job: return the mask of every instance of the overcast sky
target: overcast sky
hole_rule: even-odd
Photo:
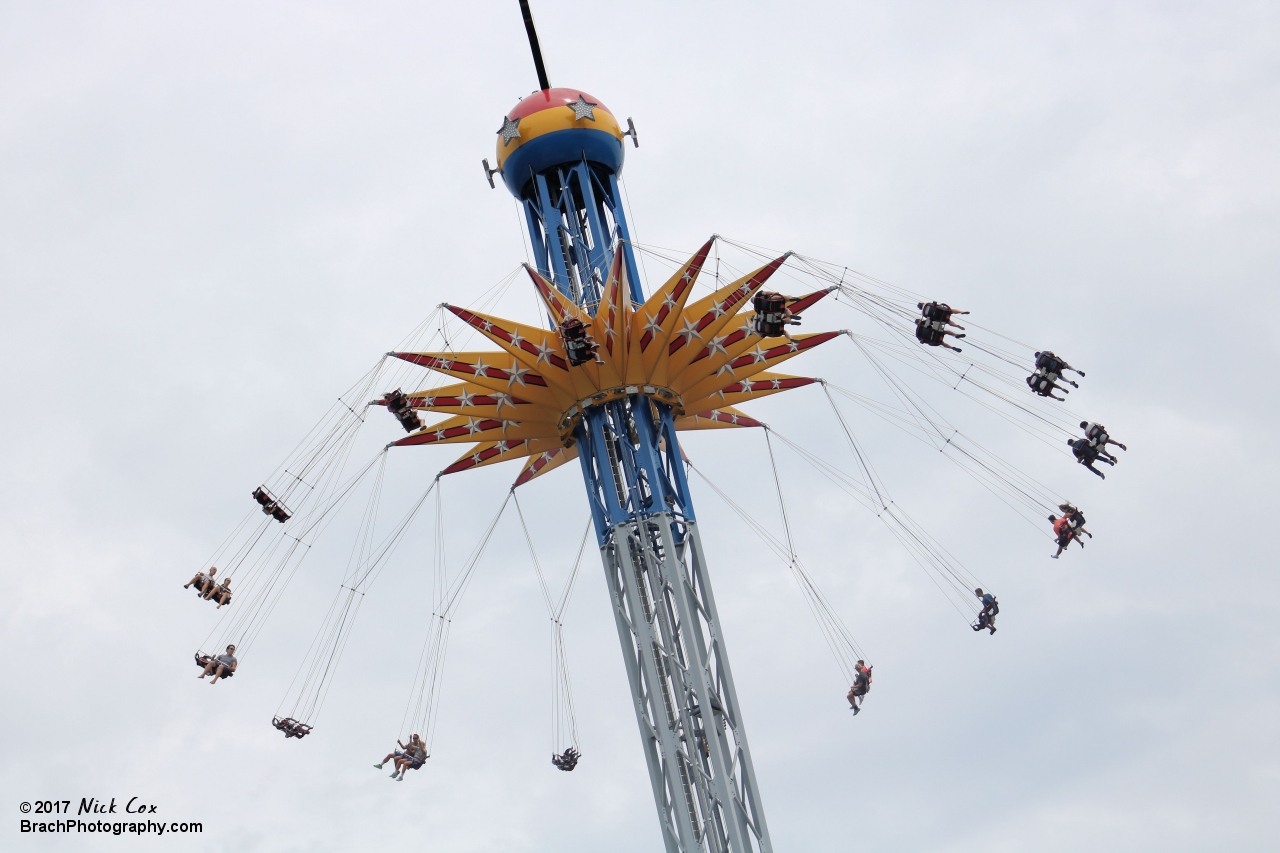
[[[1280,829],[1280,593],[1275,542],[1278,388],[1273,369],[1280,266],[1280,8],[1274,3],[604,3],[534,2],[551,83],[582,88],[637,125],[641,148],[628,148],[624,179],[638,242],[692,253],[711,233],[822,258],[971,310],[975,322],[1065,355],[1089,374],[1070,402],[1130,447],[1106,482],[954,398],[947,415],[1088,511],[1094,540],[1055,563],[1045,537],[918,443],[850,410],[894,497],[1001,595],[1000,633],[975,636],[884,531],[793,457],[783,470],[800,552],[877,668],[865,714],[849,719],[842,680],[789,575],[696,479],[694,489],[775,850],[938,851],[1263,851]],[[585,758],[572,775],[550,767],[550,633],[528,557],[512,517],[505,518],[455,622],[433,759],[402,785],[369,767],[395,742],[425,630],[419,598],[429,590],[428,528],[391,564],[365,603],[316,733],[287,743],[268,724],[338,582],[352,538],[341,524],[299,575],[235,680],[207,687],[189,660],[216,617],[180,587],[242,516],[256,487],[337,397],[442,301],[470,305],[527,258],[513,200],[481,176],[503,113],[537,84],[515,3],[0,2],[0,392],[0,637],[7,652],[0,702],[0,847],[23,850],[243,850],[655,851],[661,844],[601,571],[590,548],[565,627]],[[36,839],[18,834],[19,802],[137,796],[168,820],[203,821],[204,834],[157,839]],[[760,432],[690,436],[688,454],[777,529]],[[556,584],[566,576],[586,513],[574,465],[529,487],[540,556]],[[518,469],[511,464],[444,481],[451,561],[469,552]],[[841,466],[852,467],[820,392],[804,388],[751,409]],[[388,512],[398,515],[454,452],[413,447],[389,456]],[[882,396],[845,340],[786,366]],[[849,309],[826,302],[806,317],[808,331],[853,325]],[[517,280],[495,312],[531,318],[534,301]],[[391,417],[375,411],[364,437],[373,449],[399,434]]]

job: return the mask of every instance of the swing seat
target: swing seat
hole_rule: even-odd
[[[214,656],[204,654],[201,650],[195,653],[195,661],[200,668],[204,669],[210,661],[214,659]],[[223,679],[230,678],[235,674],[229,670],[219,677]]]
[[[284,718],[274,717],[272,724],[276,729],[284,733],[286,739],[295,737],[300,739],[311,732],[311,726],[307,725],[289,717]]]

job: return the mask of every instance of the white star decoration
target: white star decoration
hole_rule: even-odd
[[[656,320],[656,315],[645,315],[647,321],[643,326],[643,330],[655,335],[661,333],[662,329],[661,323]]]
[[[727,336],[714,337],[707,347],[709,355],[722,354],[727,354],[727,350],[724,346],[724,341],[726,340]]]
[[[747,354],[752,355],[752,363],[762,363],[768,359],[767,352],[761,349],[758,344],[757,347]]]
[[[683,327],[675,332],[677,337],[684,337],[687,344],[693,338],[697,338],[701,341],[701,336],[697,329],[698,322],[690,318],[685,318]]]
[[[584,96],[580,93],[577,101],[568,105],[574,112],[574,117],[575,121],[584,119],[595,121],[593,108],[599,105],[597,103],[587,102]]]
[[[517,384],[523,387],[527,387],[524,378],[525,375],[531,372],[530,369],[516,365],[508,370],[509,375],[508,382],[509,388]]]
[[[553,352],[553,348],[545,344],[535,344],[535,348],[538,353],[535,363],[536,365],[545,361],[549,364],[549,355]]]
[[[475,395],[464,389],[462,393],[459,395],[460,407],[474,406],[473,399]]]
[[[502,126],[497,133],[502,138],[504,147],[508,145],[514,139],[522,137],[518,126],[521,119],[512,119],[504,117]]]
[[[527,339],[519,335],[518,331],[512,331],[509,343],[514,347],[520,348],[522,344]]]
[[[477,359],[477,361],[472,365],[476,376],[481,377],[485,377],[488,366],[481,359]]]

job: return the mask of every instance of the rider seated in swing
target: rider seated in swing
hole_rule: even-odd
[[[1028,377],[1026,381],[1029,386],[1037,395],[1054,399],[1060,401],[1065,401],[1065,397],[1058,397],[1053,392],[1058,389],[1065,394],[1070,392],[1056,384],[1055,380],[1062,378],[1054,374],[1047,375],[1037,372]]]
[[[399,421],[406,432],[413,432],[421,428],[423,424],[419,415],[410,405],[407,397],[400,388],[387,394],[382,401],[378,401],[388,409]]]
[[[770,291],[760,291],[753,296],[753,307],[756,313],[752,319],[752,332],[762,338],[783,337],[790,338],[785,326],[800,324],[801,320],[793,315],[787,306],[789,299],[781,293]]]
[[[198,594],[205,598],[208,590],[216,585],[215,576],[217,572],[217,567],[212,567],[207,574],[200,570],[196,574],[188,583],[184,584],[184,588],[189,588],[194,585]]]
[[[593,360],[599,361],[597,355],[598,345],[590,335],[588,329],[582,321],[576,318],[569,318],[561,324],[560,329],[565,348],[567,358],[571,366],[579,366]]]
[[[569,747],[561,754],[553,754],[552,761],[553,765],[563,771],[571,771],[575,769],[581,754],[573,747]]]
[[[374,765],[376,769],[383,769],[384,764],[390,761],[395,763],[391,779],[404,780],[404,772],[409,769],[417,769],[421,768],[429,756],[419,735],[415,733],[411,735],[410,742],[407,746],[398,740],[396,741],[400,749],[388,755],[380,762]]]
[[[1106,427],[1096,422],[1081,421],[1079,425],[1085,436],[1093,446],[1105,453],[1107,445],[1114,444],[1122,450],[1127,450],[1126,445],[1111,439]]]
[[[965,327],[961,326],[950,319],[953,314],[965,315],[971,312],[954,309],[945,303],[930,302],[928,303],[918,303],[917,307],[922,311],[922,317],[933,322],[956,327],[964,331]]]
[[[1064,371],[1069,370],[1084,378],[1085,373],[1073,367],[1052,352],[1047,350],[1035,353],[1035,365],[1036,371],[1047,375],[1055,375],[1058,379],[1078,388],[1078,384],[1072,381],[1063,379],[1062,375]]]
[[[211,674],[213,678],[209,683],[214,684],[221,678],[228,678],[233,675],[239,662],[234,655],[235,645],[231,644],[226,647],[225,653],[217,656],[204,656],[197,652],[196,663],[202,667],[203,671],[198,677],[202,679]]]
[[[311,726],[300,722],[290,717],[285,718],[273,717],[273,726],[284,734],[286,739],[295,737],[300,739],[311,732]]]
[[[997,630],[995,626],[995,618],[999,611],[998,601],[990,592],[985,593],[980,587],[973,591],[982,603],[982,609],[978,615],[976,623],[971,626],[975,632],[985,629],[989,629],[990,634],[994,634]]]
[[[916,319],[916,328],[915,335],[920,342],[930,346],[940,346],[959,353],[962,349],[951,345],[945,342],[945,335],[951,335],[957,338],[965,337],[964,333],[955,333],[945,329],[945,324],[940,321],[932,321],[924,317]]]
[[[1086,437],[1067,441],[1077,461],[1105,480],[1105,474],[1092,466],[1095,461],[1100,461],[1113,466],[1117,463],[1114,457],[1092,444]]]
[[[1090,533],[1083,527],[1084,519],[1077,509],[1067,504],[1062,517],[1051,515],[1047,518],[1052,524],[1058,547],[1057,552],[1050,556],[1057,560],[1074,538],[1083,548],[1084,544],[1078,535],[1082,533],[1091,537]]]
[[[848,700],[854,715],[859,714],[861,701],[864,701],[872,680],[871,667],[867,666],[863,660],[859,659],[856,663],[854,681],[847,695]]]
[[[223,579],[220,585],[214,586],[211,584],[202,597],[207,600],[214,600],[218,602],[217,610],[224,605],[229,604],[232,594],[229,588],[230,578],[228,577]]]

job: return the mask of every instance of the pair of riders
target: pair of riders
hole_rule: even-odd
[[[405,430],[410,433],[422,428],[423,424],[421,417],[411,406],[407,397],[401,388],[386,394],[382,400],[376,401],[370,405],[383,405],[395,416]]]
[[[188,589],[194,585],[198,594],[205,600],[215,600],[219,603],[217,609],[230,602],[232,593],[229,588],[230,577],[224,578],[220,585],[216,580],[217,567],[212,567],[207,574],[202,571],[198,571],[195,576],[183,587]]]
[[[265,514],[269,515],[282,524],[291,518],[291,514],[283,504],[277,499],[263,486],[259,486],[252,492],[252,496],[262,509]]]
[[[950,320],[953,314],[967,314],[971,312],[954,309],[945,303],[931,302],[917,304],[923,315],[916,320],[916,337],[922,343],[932,346],[940,346],[960,353],[961,349],[946,343],[945,336],[950,335],[956,338],[965,338],[964,327]],[[947,329],[947,325],[963,330],[958,334]]]
[[[1069,369],[1084,378],[1085,373],[1073,367],[1050,351],[1045,351],[1035,353],[1035,372],[1027,378],[1026,382],[1036,394],[1064,402],[1066,397],[1058,397],[1053,394],[1053,390],[1061,390],[1065,396],[1069,391],[1057,383],[1066,383],[1078,389],[1078,383],[1064,379],[1063,373]]]
[[[411,735],[410,742],[408,746],[397,740],[400,749],[389,754],[380,762],[372,766],[382,770],[386,762],[393,762],[394,768],[390,778],[400,781],[404,781],[404,773],[408,770],[421,768],[429,756],[424,744],[419,735],[415,733]]]
[[[753,297],[753,308],[755,312],[751,320],[751,332],[762,338],[782,337],[792,340],[786,328],[789,325],[799,325],[802,321],[792,313],[787,304],[792,299],[775,291],[759,291]]]
[[[201,654],[197,652],[195,658],[197,665],[203,669],[198,677],[202,679],[210,675],[214,676],[209,684],[214,684],[221,678],[231,678],[238,666],[238,661],[234,654],[236,648],[234,644],[229,644],[224,653],[215,657]]]
[[[860,712],[860,705],[869,691],[872,681],[872,667],[866,665],[860,658],[855,665],[854,681],[846,697],[855,716]]]
[[[982,609],[978,615],[977,620],[971,627],[976,632],[987,628],[992,636],[996,631],[995,618],[999,611],[999,606],[996,597],[980,588],[976,588],[974,592],[982,604]]]
[[[1119,460],[1106,449],[1109,444],[1113,444],[1124,450],[1128,450],[1125,445],[1110,438],[1106,428],[1098,423],[1081,421],[1080,426],[1084,432],[1084,437],[1068,440],[1068,444],[1078,462],[1105,480],[1105,474],[1093,467],[1094,461],[1100,461],[1113,466]]]
[[[568,772],[574,770],[581,756],[580,752],[573,747],[568,747],[562,754],[553,754],[552,758],[552,762],[559,770]]]
[[[1082,548],[1085,542],[1079,537],[1083,534],[1092,538],[1092,534],[1084,528],[1085,518],[1080,510],[1069,503],[1065,503],[1058,506],[1063,516],[1050,515],[1048,519],[1052,524],[1058,547],[1057,552],[1050,556],[1057,560],[1073,540],[1077,541]]]

